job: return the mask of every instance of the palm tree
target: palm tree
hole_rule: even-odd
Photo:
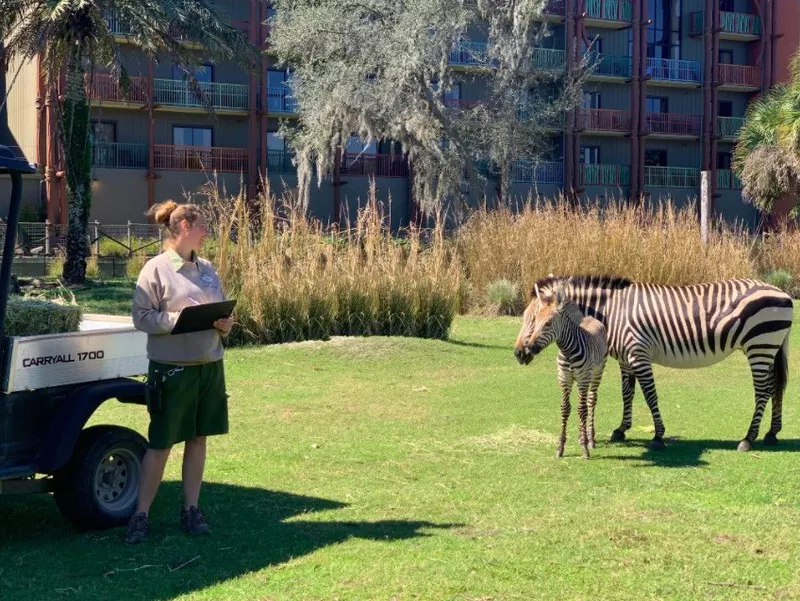
[[[749,108],[734,151],[733,167],[742,181],[744,198],[775,219],[783,217],[789,212],[796,213],[800,194],[800,52],[793,58],[790,82],[775,87],[767,94],[754,101]]]
[[[188,39],[203,45],[208,58],[238,61],[252,69],[256,69],[258,53],[241,32],[224,22],[204,0],[0,0],[0,39],[5,41],[0,49],[0,61],[6,70],[15,59],[25,61],[40,57],[45,81],[52,96],[58,82],[64,82],[62,99],[56,112],[58,138],[65,164],[68,210],[67,251],[63,277],[69,284],[84,282],[88,248],[86,234],[91,201],[90,105],[86,93],[86,80],[99,69],[107,70],[124,91],[130,89],[131,80],[121,61],[120,52],[106,18],[111,15],[128,26],[130,41],[154,60],[158,54],[167,54],[184,72],[190,87],[210,111],[210,103],[203,98],[201,87],[194,75],[199,59],[181,40]]]

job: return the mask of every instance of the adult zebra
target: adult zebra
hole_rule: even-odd
[[[607,327],[609,354],[619,362],[622,376],[623,416],[621,424],[612,434],[611,441],[623,441],[632,421],[632,401],[637,379],[653,418],[655,435],[650,448],[663,449],[664,425],[660,415],[652,368],[652,363],[677,368],[697,368],[715,364],[737,350],[744,351],[751,369],[755,391],[755,410],[747,434],[738,447],[740,451],[748,451],[758,435],[760,422],[768,400],[772,398],[772,426],[764,438],[764,445],[776,444],[781,425],[782,400],[788,377],[787,353],[793,313],[792,297],[773,286],[753,279],[736,279],[686,286],[665,286],[634,282],[627,279],[608,276],[581,276],[559,277],[549,276],[536,282],[539,294],[553,294],[556,286],[563,286],[566,296],[575,302],[584,314],[597,318]],[[533,357],[529,343],[538,301],[535,294],[524,315],[514,354],[521,363],[528,364]]]

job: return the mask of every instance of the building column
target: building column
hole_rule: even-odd
[[[711,130],[710,124],[712,111],[711,106],[711,92],[713,69],[713,32],[714,0],[705,0],[704,11],[704,32],[703,91],[702,134],[702,170],[709,170],[711,160],[710,156]]]
[[[248,115],[249,128],[248,153],[248,171],[247,180],[248,184],[247,195],[248,199],[252,201],[257,197],[258,170],[257,159],[257,144],[259,131],[257,99],[258,81],[256,76],[252,71],[249,75],[249,92]],[[250,43],[256,46],[260,45],[258,38],[260,29],[258,0],[249,0],[248,38]]]
[[[711,175],[711,194],[709,210],[709,218],[714,219],[716,200],[718,195],[717,188],[718,177],[717,152],[718,147],[717,122],[719,99],[719,88],[720,84],[719,67],[720,15],[720,9],[719,0],[712,1],[712,30],[711,59],[710,90],[711,96],[709,132],[709,156]]]
[[[638,107],[639,113],[638,126],[639,136],[638,155],[637,159],[638,167],[637,171],[638,175],[638,186],[639,194],[646,194],[645,181],[645,173],[644,168],[646,140],[647,133],[645,129],[646,106],[647,79],[645,76],[645,70],[647,50],[647,33],[650,22],[648,12],[648,4],[643,0],[641,2],[641,19],[639,31],[639,71],[640,75],[639,96],[639,103]]]
[[[269,113],[268,110],[268,61],[266,53],[268,46],[267,35],[268,31],[267,27],[263,25],[267,18],[267,5],[266,0],[259,1],[260,9],[260,21],[258,29],[259,33],[259,46],[262,50],[261,67],[261,71],[259,75],[261,94],[261,104],[259,113],[260,121],[260,167],[259,174],[266,181],[258,183],[265,186],[268,175],[268,149],[267,145]]]
[[[575,201],[574,186],[575,179],[574,172],[575,139],[574,135],[575,125],[575,108],[567,112],[567,120],[565,125],[564,172],[564,192],[570,204]],[[566,33],[566,67],[569,73],[574,69],[574,65],[576,33],[576,22],[574,16],[575,0],[567,0],[565,13]]]
[[[147,92],[148,102],[147,108],[148,114],[148,168],[146,176],[147,180],[148,198],[148,209],[152,208],[155,204],[155,180],[156,180],[154,150],[155,146],[154,87],[153,83],[154,75],[154,62],[152,56],[148,62]],[[151,216],[149,221],[153,222],[153,217]]]
[[[640,32],[642,19],[641,14],[642,0],[633,0],[632,31],[632,45],[631,116],[631,139],[630,162],[630,192],[631,200],[637,201],[641,191],[639,184],[639,147],[642,142],[640,138],[640,108],[641,102],[640,93],[642,68],[639,47]]]
[[[582,125],[579,113],[579,109],[574,109],[573,134],[572,171],[573,174],[571,183],[573,192],[573,201],[577,203],[579,195],[583,192],[583,175],[581,169],[580,157],[581,147],[581,137]],[[581,63],[582,51],[582,44],[586,44],[588,51],[588,42],[585,30],[585,24],[584,19],[586,14],[585,7],[586,0],[577,0],[577,13],[574,18],[575,22],[574,41],[571,49],[572,53],[573,66]]]

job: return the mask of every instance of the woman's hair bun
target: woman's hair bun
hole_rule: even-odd
[[[156,205],[151,209],[150,213],[154,215],[156,223],[168,226],[170,222],[170,218],[173,212],[178,208],[178,204],[174,200],[169,200]]]

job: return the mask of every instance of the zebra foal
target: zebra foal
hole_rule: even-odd
[[[578,392],[579,439],[584,460],[589,458],[589,448],[595,448],[594,413],[599,386],[608,355],[606,328],[599,320],[584,315],[576,304],[565,297],[563,288],[557,287],[554,292],[540,293],[537,287],[536,292],[538,305],[531,304],[526,310],[526,319],[531,319],[535,324],[527,342],[531,351],[524,359],[528,364],[533,357],[554,341],[558,345],[557,372],[562,393],[561,410],[561,431],[556,457],[563,457],[568,419],[571,411],[570,397],[573,384],[577,384]],[[587,410],[588,414],[588,432],[587,427]]]

